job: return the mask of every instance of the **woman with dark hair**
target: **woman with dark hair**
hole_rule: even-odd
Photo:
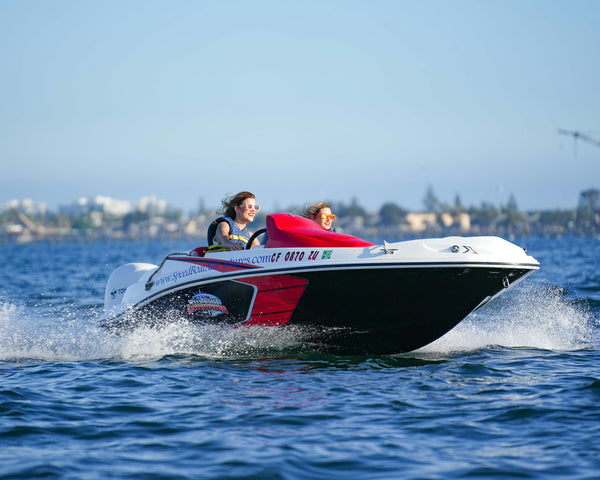
[[[245,249],[252,232],[248,231],[247,224],[253,221],[260,208],[256,203],[254,194],[246,191],[242,191],[232,196],[227,197],[222,200],[222,210],[223,216],[213,221],[209,227],[208,234],[209,251],[240,250]],[[251,246],[259,245],[259,241],[255,239]]]
[[[308,218],[312,219],[317,223],[323,228],[330,231],[336,231],[332,225],[333,221],[336,217],[336,215],[332,214],[331,207],[327,202],[322,201],[310,205],[306,208],[303,215]]]

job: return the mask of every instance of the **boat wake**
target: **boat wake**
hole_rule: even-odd
[[[23,307],[0,302],[0,361],[40,360],[47,361],[125,360],[130,361],[158,359],[170,355],[193,355],[208,358],[227,358],[265,356],[275,353],[281,354],[289,350],[297,352],[302,350],[303,332],[296,329],[288,329],[253,327],[234,329],[228,326],[208,325],[194,325],[184,321],[165,319],[164,325],[159,327],[141,327],[116,335],[96,325],[97,318],[87,318],[78,314],[62,314],[47,318],[39,318]]]
[[[258,327],[234,328],[216,325],[197,325],[170,319],[161,327],[141,327],[117,335],[97,326],[97,316],[78,310],[39,315],[34,310],[8,303],[0,303],[0,361],[51,361],[123,360],[128,361],[153,360],[172,355],[191,355],[206,358],[239,358],[280,356],[307,352],[304,342],[309,332],[298,328],[270,328]],[[598,321],[586,306],[567,298],[561,288],[529,285],[514,290],[492,302],[467,318],[443,337],[418,352],[446,353],[474,351],[492,346],[533,348],[549,350],[576,350],[588,348],[598,344]]]

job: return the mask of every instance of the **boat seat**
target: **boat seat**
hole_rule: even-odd
[[[205,246],[200,246],[202,247],[198,247],[190,251],[189,254],[192,256],[204,257],[205,253],[208,251],[209,247]]]
[[[375,246],[375,244],[353,236],[329,231],[324,229],[312,220],[304,217],[283,213],[269,214],[266,219],[266,223],[268,239],[264,248],[281,248],[324,247],[366,247]]]

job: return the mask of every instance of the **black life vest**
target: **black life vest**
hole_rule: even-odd
[[[240,243],[245,246],[249,240],[244,234],[246,229],[241,230],[230,217],[220,217],[210,223],[207,233],[207,242],[209,247],[209,251],[225,251],[230,249],[214,242],[214,238],[219,223],[224,222],[229,223],[229,239],[234,242]]]
[[[214,241],[214,236],[215,236],[218,224],[222,222],[227,222],[226,218],[224,217],[219,217],[211,222],[208,228],[207,233],[207,244],[209,247],[213,245]]]

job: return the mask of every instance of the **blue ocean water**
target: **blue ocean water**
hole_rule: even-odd
[[[194,246],[181,242],[0,245],[0,479],[343,479],[554,478],[585,479],[599,478],[600,459],[600,239],[567,237],[559,239],[530,238],[514,240],[543,264],[540,271],[470,317],[438,341],[418,351],[396,356],[334,356],[303,351],[301,332],[267,329],[252,333],[174,324],[159,330],[138,329],[123,337],[114,337],[94,325],[101,312],[106,278],[115,267],[128,261],[157,262],[168,252],[186,250]]]

